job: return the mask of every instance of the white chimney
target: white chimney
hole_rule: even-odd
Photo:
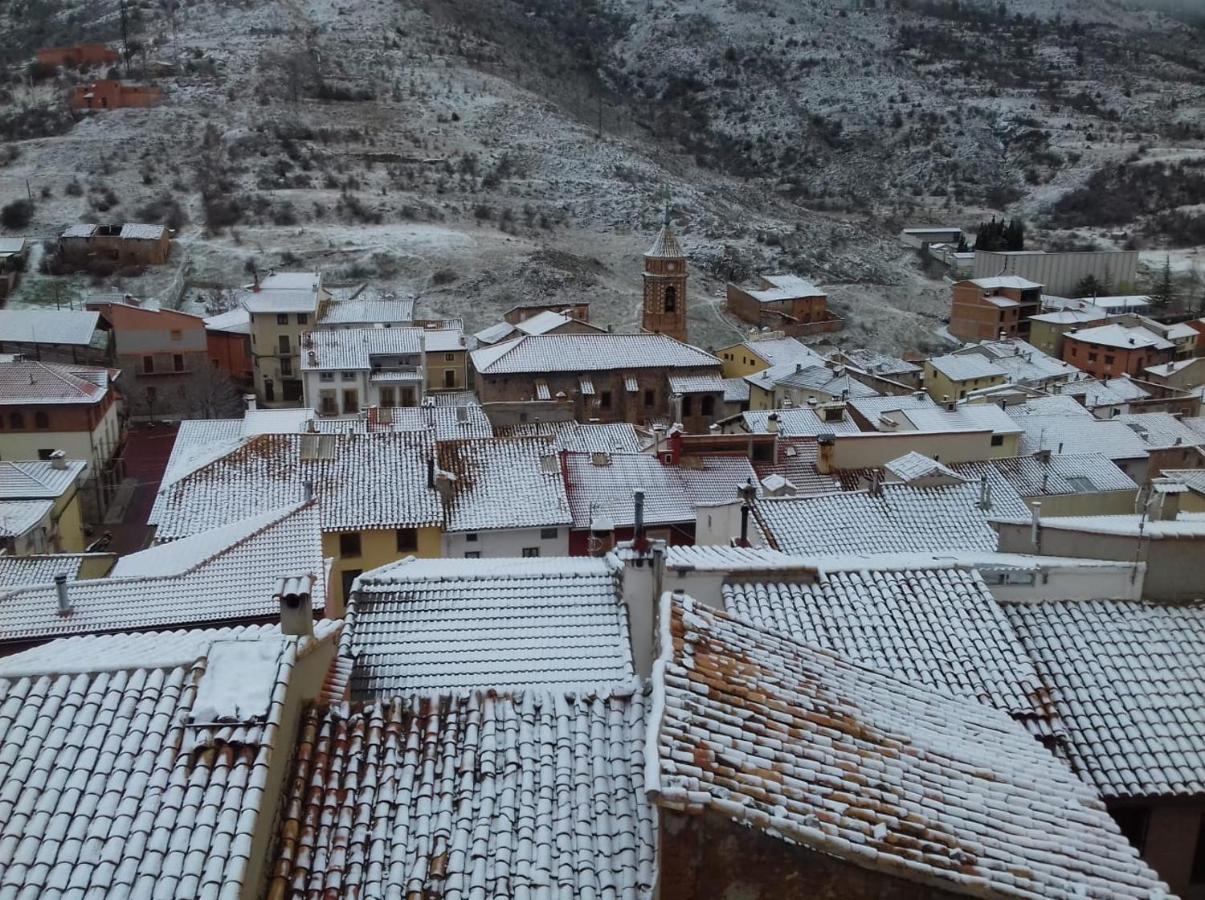
[[[981,477],[980,487],[979,510],[988,511],[992,509],[991,484],[986,474]]]
[[[68,579],[68,575],[60,573],[54,576],[54,583],[56,588],[58,608],[58,613],[63,616],[68,615],[73,611],[73,606],[69,595],[67,583]]]
[[[463,405],[456,406],[456,421],[461,424],[466,424],[469,420],[469,414],[468,407]]]
[[[304,636],[313,636],[312,586],[314,578],[311,574],[282,577],[278,582],[275,597],[279,605],[281,633],[285,635]]]
[[[1041,501],[1033,501],[1032,506],[1031,537],[1031,543],[1035,548],[1040,549],[1040,525]]]
[[[244,394],[245,409],[248,411],[255,411],[257,408],[257,402],[256,395],[252,393]]]
[[[767,420],[767,432],[774,434],[778,434],[780,429],[779,416],[775,413],[771,413]]]
[[[66,461],[66,455],[63,450],[59,449],[52,452],[49,458],[52,468],[58,470],[64,470],[67,468]]]

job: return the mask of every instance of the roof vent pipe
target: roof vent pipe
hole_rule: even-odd
[[[980,488],[979,509],[986,511],[991,510],[992,506],[992,487],[987,475],[985,474],[981,477]]]
[[[633,531],[634,539],[634,548],[639,552],[643,552],[646,548],[647,543],[644,532],[644,506],[645,496],[643,491],[637,490],[633,494],[634,506],[634,527]]]
[[[1040,525],[1041,501],[1033,501],[1032,506],[1031,537],[1031,542],[1035,549],[1040,549]]]
[[[67,583],[68,579],[66,574],[61,573],[54,576],[54,582],[57,595],[58,611],[60,615],[69,615],[73,610],[73,606],[69,595]]]
[[[312,500],[314,495],[314,485],[312,480],[306,480],[303,484],[303,493],[304,501],[308,502]]]

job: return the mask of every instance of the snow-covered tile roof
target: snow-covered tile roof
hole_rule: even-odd
[[[63,460],[63,468],[56,468],[51,460],[32,460],[17,462],[0,461],[0,499],[51,499],[60,497],[76,482],[87,466],[87,462],[80,460]]]
[[[242,306],[252,315],[301,313],[314,314],[318,304],[318,290],[278,289],[261,288],[257,291],[243,291],[239,293],[238,299]]]
[[[56,575],[65,574],[72,582],[78,577],[79,571],[85,560],[89,559],[90,554],[44,554],[28,556],[12,556],[0,553],[0,593],[9,588],[20,586],[51,583]],[[102,557],[102,553],[95,556]]]
[[[797,494],[817,494],[830,493],[841,489],[841,484],[837,476],[821,474],[818,469],[819,446],[815,438],[798,438],[780,437],[777,446],[777,459],[753,460],[753,466],[760,480],[776,474],[788,481],[795,487]]]
[[[1053,737],[1060,732],[1049,696],[1029,658],[979,574],[972,569],[927,567],[913,569],[822,572],[814,583],[775,582],[770,577],[743,584],[736,575],[722,587],[726,611],[758,626],[784,635],[804,644],[831,650],[854,662],[868,666],[916,685],[954,695],[968,697],[1001,710],[1043,737]]]
[[[784,387],[823,392],[835,397],[866,397],[879,396],[879,392],[853,378],[840,365],[835,369],[829,364],[806,365],[802,363],[788,363],[774,366],[744,377],[748,382],[767,391],[772,391],[777,387]]]
[[[1205,494],[1205,469],[1164,469],[1161,473],[1160,477],[1185,486],[1196,493]],[[1,562],[4,557],[0,557]]]
[[[1009,405],[1005,411],[1016,421],[1028,416],[1065,416],[1090,420],[1095,419],[1091,411],[1066,392],[1054,395],[1032,397],[1021,403]]]
[[[911,451],[884,464],[884,469],[902,482],[911,482],[919,480],[942,477],[966,481],[970,479],[964,477],[942,464],[915,451]]]
[[[991,403],[965,403],[951,410],[940,407],[920,407],[902,411],[897,417],[912,424],[917,431],[978,431],[989,430],[998,435],[1020,434],[1024,430],[1002,409]]]
[[[0,239],[0,257],[5,257],[22,253],[24,251],[26,243],[25,239],[20,237],[6,237]]]
[[[1187,538],[1193,539],[1205,537],[1205,513],[1190,513],[1180,512],[1176,519],[1156,520],[1133,514],[1085,516],[1044,516],[1040,519],[1042,528],[1126,537],[1142,538],[1148,540]],[[996,518],[1004,519],[1009,517],[1001,515]],[[1022,517],[1010,517],[1014,520]]]
[[[978,354],[949,354],[932,358],[928,360],[932,368],[952,381],[958,382],[973,379],[1007,377],[1008,373],[994,362]]]
[[[1069,325],[1100,321],[1108,317],[1107,312],[1099,308],[1091,309],[1068,309],[1045,313],[1029,317],[1031,321],[1035,321],[1057,325]]]
[[[0,405],[57,404],[96,404],[105,398],[111,379],[111,371],[105,368],[70,364],[63,364],[9,358],[0,360]]]
[[[722,379],[724,392],[723,399],[725,403],[747,403],[750,399],[750,384],[743,378],[736,377]]]
[[[583,424],[571,421],[556,422],[523,423],[494,429],[497,437],[530,437],[539,436],[550,437],[556,450],[566,450],[574,452],[633,453],[640,451],[644,445],[637,434],[634,426],[629,423],[595,423]]]
[[[971,279],[972,283],[978,287],[985,290],[1014,289],[1023,290],[1038,289],[1044,286],[1019,276],[997,276]]]
[[[530,691],[511,696],[482,692],[443,698],[408,696],[369,706],[314,707],[303,713],[295,765],[283,809],[268,895],[314,899],[325,897],[608,897],[648,900],[656,882],[654,817],[645,795],[643,778],[644,700],[638,688],[569,695]]]
[[[1191,366],[1198,364],[1198,359],[1194,357],[1192,358],[1173,361],[1145,368],[1144,371],[1153,376],[1160,376],[1165,377],[1173,374]]]
[[[745,291],[752,297],[760,302],[767,303],[799,298],[826,296],[825,292],[808,280],[792,274],[760,276],[761,280],[769,284],[768,288]]]
[[[1098,453],[1081,454],[1051,455],[1047,458],[1036,455],[1005,458],[993,460],[952,464],[951,468],[964,477],[977,480],[990,470],[999,473],[1021,497],[1051,496],[1090,492],[1121,491],[1137,491],[1137,484],[1107,457]]]
[[[500,322],[474,333],[474,336],[480,344],[487,345],[493,345],[512,336],[516,330],[515,326],[507,322]]]
[[[1046,354],[1028,342],[1014,339],[999,341],[986,341],[963,350],[957,351],[955,355],[982,355],[1004,371],[1012,383],[1037,384],[1058,379],[1068,379],[1079,375],[1079,370],[1073,366]]]
[[[49,515],[54,507],[54,500],[0,500],[0,537],[18,537],[23,535]]]
[[[302,338],[301,355],[302,370],[343,370],[370,369],[373,356],[415,355],[423,353],[423,329],[404,327],[363,327],[317,329],[309,332]]]
[[[445,328],[437,329],[425,328],[423,332],[424,349],[430,353],[463,351],[475,349],[475,341],[470,337],[465,336],[462,328]]]
[[[534,335],[545,334],[576,320],[551,310],[544,310],[516,324],[514,328],[525,334]]]
[[[1103,381],[1090,378],[1064,384],[1059,388],[1060,394],[1084,398],[1083,405],[1088,408],[1111,405],[1122,405],[1132,400],[1146,399],[1150,396],[1149,392],[1140,386],[1127,375]]]
[[[265,290],[287,290],[309,292],[317,292],[322,286],[322,276],[320,272],[271,272],[260,279],[260,287]]]
[[[863,371],[876,375],[889,378],[898,375],[915,375],[921,373],[921,367],[900,358],[892,356],[868,349],[839,350],[840,355],[851,365]]]
[[[450,496],[444,503],[446,530],[472,532],[494,529],[543,527],[571,524],[571,518],[559,461],[552,443],[545,437],[489,439],[441,442],[438,447],[438,466],[451,476]]]
[[[824,357],[792,336],[746,341],[739,345],[764,360],[771,366],[799,363],[806,365],[820,365],[824,363]]]
[[[721,361],[706,352],[662,334],[552,334],[527,336],[473,351],[471,355],[476,371],[484,375],[603,371],[649,368],[718,368]]]
[[[370,286],[362,286],[359,290],[346,299],[334,297],[321,311],[319,325],[325,327],[338,327],[348,325],[370,325],[374,324],[405,325],[413,321],[415,298],[411,296],[400,296],[382,292]]]
[[[434,454],[434,441],[430,432],[391,432],[362,434],[261,435],[244,441],[240,446],[203,465],[160,490],[148,521],[157,526],[156,540],[180,538],[304,500],[309,482],[318,501],[322,531],[438,526],[443,520],[438,493],[427,484],[426,460]]]
[[[776,415],[779,423],[779,434],[785,437],[814,437],[824,433],[841,434],[859,433],[860,429],[850,417],[847,410],[842,412],[841,420],[827,421],[815,410],[809,407],[796,407],[773,410],[750,410],[742,413],[742,420],[746,430],[752,433],[764,433],[769,431],[768,422],[771,415]]]
[[[494,688],[567,690],[596,685],[626,683],[632,676],[626,608],[621,598],[619,572],[612,561],[586,558],[548,558],[544,559],[408,560],[365,573],[358,581],[349,607],[341,654],[353,656],[352,694],[364,700],[409,694]]]
[[[1191,446],[1205,444],[1205,436],[1190,426],[1183,423],[1178,417],[1166,412],[1151,412],[1135,414],[1123,414],[1116,416],[1113,420],[1124,424],[1138,434],[1150,449],[1160,449],[1178,446]]]
[[[250,334],[250,315],[247,309],[240,306],[222,313],[206,317],[204,323],[206,330],[244,334]]]
[[[1149,456],[1148,446],[1136,432],[1121,422],[1113,420],[1100,420],[1090,415],[1046,414],[1016,416],[1010,408],[1010,413],[1024,430],[1021,440],[1021,455],[1030,455],[1046,449],[1057,455],[1069,454],[1076,455],[1100,453],[1112,460],[1143,459]]]
[[[766,498],[756,501],[756,512],[763,528],[782,551],[798,554],[882,553],[957,550],[994,551],[999,543],[989,518],[1024,518],[1030,511],[1005,480],[997,474],[988,478],[991,485],[991,509],[980,509],[980,484],[974,483],[920,487],[902,483],[881,484],[878,497],[862,490],[797,498]]]
[[[127,223],[122,225],[120,233],[121,239],[136,240],[159,240],[166,232],[165,226],[157,224],[135,223]]]
[[[1116,322],[1105,325],[1068,332],[1064,337],[1103,346],[1125,349],[1151,348],[1161,350],[1174,349],[1174,344],[1155,333],[1141,326],[1129,326]]]
[[[718,815],[851,864],[955,894],[1054,896],[1163,897],[1167,889],[1125,839],[1094,792],[1004,713],[975,701],[925,689],[744,622],[686,599],[667,596],[662,601],[662,652],[654,673],[654,701],[648,726],[648,792],[667,813]]]
[[[161,489],[209,462],[238,447],[242,442],[243,419],[181,420],[161,481]]]
[[[479,400],[473,391],[439,391],[426,394],[425,399],[437,406],[480,406]]]
[[[848,400],[848,406],[877,428],[880,417],[885,414],[924,408],[934,409],[939,407],[927,393],[915,392],[915,393],[897,396],[855,397]]]
[[[257,886],[246,883],[254,834],[271,823],[274,809],[261,809],[270,765],[284,765],[293,748],[278,744],[285,695],[297,658],[316,644],[313,640],[264,635],[248,640],[219,639],[212,631],[207,645],[170,664],[151,648],[147,660],[131,653],[117,665],[83,671],[64,655],[49,659],[45,674],[0,676],[0,878],[6,895],[49,898],[92,895],[110,897],[219,897],[254,893]],[[225,692],[236,681],[259,702],[256,708],[237,713],[240,720],[215,727],[200,699]],[[125,635],[94,639],[121,642]]]
[[[717,374],[702,374],[698,375],[670,375],[668,381],[671,392],[683,394],[698,393],[722,393],[727,389],[724,380]]]
[[[99,226],[94,223],[78,223],[68,226],[61,234],[61,238],[87,238],[92,236]]]
[[[0,594],[0,642],[23,641],[88,632],[131,630],[255,619],[279,615],[279,602],[274,595],[280,577],[307,574],[313,576],[312,606],[320,610],[325,604],[323,559],[317,513],[313,504],[276,511],[272,514],[149,549],[122,559],[109,578],[78,580],[68,585],[72,612],[60,614],[55,585],[46,583]]]
[[[1049,689],[1067,734],[1067,750],[1072,766],[1107,798],[1175,796],[1199,796],[1205,793],[1205,679],[1200,662],[1205,656],[1205,606],[1157,604],[1118,600],[1004,604],[1005,612]]]
[[[86,347],[92,343],[99,318],[98,311],[35,309],[0,309],[0,342],[81,346]]]
[[[646,524],[655,525],[695,522],[695,505],[725,502],[737,499],[738,488],[751,480],[757,484],[757,475],[745,457],[704,457],[697,460],[698,469],[668,465],[649,455],[640,453],[614,453],[608,454],[568,453],[565,458],[568,497],[574,528],[587,529],[595,514],[603,515],[616,526],[623,527],[634,523],[634,493],[638,490],[645,492],[644,515]]]

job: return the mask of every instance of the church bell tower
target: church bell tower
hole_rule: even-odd
[[[647,332],[665,334],[683,342],[687,341],[686,304],[686,291],[687,281],[686,260],[679,243],[670,226],[669,204],[665,208],[662,226],[654,242],[644,255],[642,329]]]

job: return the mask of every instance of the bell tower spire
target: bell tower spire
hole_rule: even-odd
[[[680,341],[687,341],[686,310],[687,265],[685,256],[678,241],[671,228],[670,206],[667,199],[664,208],[662,225],[652,245],[644,255],[642,329],[647,332],[666,334]]]

